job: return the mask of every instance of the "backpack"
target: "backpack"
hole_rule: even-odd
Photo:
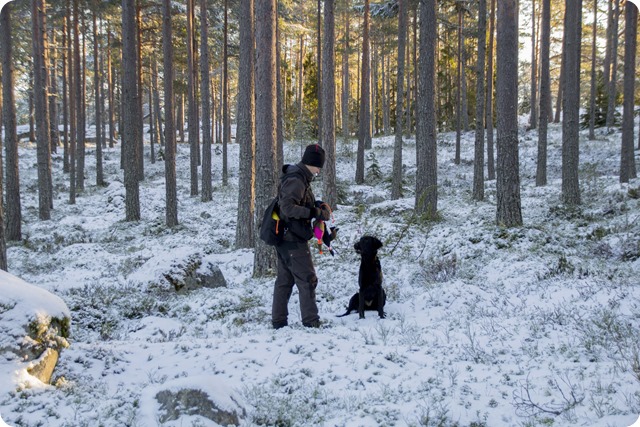
[[[280,220],[279,214],[278,197],[275,197],[267,207],[264,212],[259,234],[260,239],[270,246],[276,246],[281,244],[284,233],[284,221]]]

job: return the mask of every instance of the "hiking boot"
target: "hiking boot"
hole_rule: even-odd
[[[288,322],[286,321],[282,322],[272,322],[272,325],[273,329],[280,329],[284,327],[288,326]]]
[[[303,322],[303,326],[305,327],[312,328],[319,328],[322,326],[322,322],[318,319],[310,322]]]

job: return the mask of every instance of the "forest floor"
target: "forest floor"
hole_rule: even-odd
[[[339,232],[335,257],[312,248],[319,280],[318,304],[325,327],[311,330],[301,326],[297,290],[291,297],[289,327],[271,330],[270,314],[273,278],[252,279],[253,251],[234,249],[237,203],[238,145],[229,145],[229,185],[221,186],[221,147],[214,146],[214,202],[202,203],[199,197],[190,197],[188,144],[178,146],[179,227],[167,229],[164,224],[164,163],[146,163],[140,198],[142,218],[139,222],[124,222],[124,194],[119,147],[104,150],[106,187],[95,187],[94,146],[87,147],[87,184],[74,205],[68,204],[68,176],[62,173],[62,153],[54,154],[54,208],[51,221],[38,221],[36,147],[23,144],[20,151],[24,241],[8,245],[9,272],[62,297],[73,313],[71,347],[63,352],[55,376],[65,376],[58,387],[26,385],[0,379],[0,415],[10,426],[213,426],[210,420],[194,413],[160,424],[163,411],[154,397],[159,390],[191,386],[211,395],[230,393],[246,411],[241,425],[294,426],[591,426],[628,427],[639,417],[640,402],[640,179],[621,186],[618,179],[621,134],[600,132],[594,142],[581,135],[580,173],[582,204],[572,210],[561,204],[561,127],[550,126],[548,186],[535,187],[537,132],[520,132],[520,163],[523,227],[505,228],[496,226],[496,181],[486,181],[484,202],[472,201],[473,132],[463,134],[461,165],[453,164],[455,134],[438,135],[439,221],[423,223],[414,216],[415,139],[406,139],[403,154],[404,198],[389,200],[394,137],[376,137],[366,155],[366,183],[354,186],[356,141],[337,141],[340,206],[334,213]],[[337,319],[356,290],[359,259],[352,246],[364,234],[375,235],[384,242],[380,255],[388,301],[385,320],[370,311],[361,321],[356,314]],[[197,258],[219,265],[229,286],[176,293],[162,274]],[[306,142],[286,143],[284,160],[297,163]],[[321,183],[314,183],[314,193],[321,199]]]

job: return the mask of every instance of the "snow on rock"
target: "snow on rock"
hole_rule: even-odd
[[[62,299],[7,272],[0,270],[0,350],[4,358],[12,363],[2,364],[0,387],[3,391],[36,385],[49,382],[60,351],[69,346],[67,339],[70,331],[71,315],[69,309]]]
[[[143,391],[141,399],[141,418],[150,421],[153,426],[157,420],[164,426],[201,425],[196,423],[200,422],[215,423],[215,425],[240,425],[240,422],[246,415],[242,398],[222,377],[210,376],[203,376],[194,381],[194,378],[173,380],[161,385],[153,385],[148,387]]]

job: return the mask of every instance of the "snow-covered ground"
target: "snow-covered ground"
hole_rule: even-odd
[[[193,387],[210,394],[233,395],[246,409],[243,425],[294,426],[630,426],[640,415],[640,179],[621,186],[617,178],[621,135],[599,133],[596,141],[581,140],[581,185],[583,205],[575,210],[561,205],[561,128],[553,124],[550,133],[548,187],[535,187],[537,133],[520,131],[523,227],[506,229],[495,225],[496,198],[495,181],[486,182],[486,200],[478,203],[471,198],[473,171],[473,132],[463,135],[462,164],[453,164],[454,134],[439,135],[439,222],[425,223],[414,217],[415,140],[407,139],[404,151],[405,199],[389,200],[394,137],[376,138],[366,156],[366,185],[354,186],[356,141],[338,143],[338,179],[342,203],[334,213],[339,232],[336,257],[313,250],[319,280],[318,303],[325,328],[302,328],[296,290],[290,301],[290,326],[274,332],[269,326],[273,278],[252,279],[253,251],[234,249],[236,220],[238,145],[229,146],[230,184],[222,188],[220,146],[214,147],[214,202],[205,203],[190,195],[188,145],[178,147],[179,226],[170,230],[164,226],[164,163],[146,164],[141,190],[142,221],[124,222],[124,196],[119,147],[105,150],[106,189],[95,187],[94,147],[88,147],[86,189],[72,206],[68,204],[68,177],[63,174],[61,152],[53,157],[55,198],[51,221],[38,221],[35,146],[20,147],[24,241],[8,244],[9,272],[64,299],[73,318],[69,348],[63,351],[54,377],[64,376],[57,386],[22,388],[11,378],[0,378],[0,416],[11,426],[159,426],[156,390]],[[369,311],[363,321],[355,314],[338,319],[357,286],[358,259],[352,244],[363,234],[374,234],[384,242],[380,255],[388,298],[386,320]],[[229,287],[178,293],[162,278],[162,267],[196,255],[220,266]],[[212,426],[210,419],[192,415],[162,424],[168,426]],[[304,142],[286,144],[286,162],[297,162]],[[1,372],[23,369],[19,362],[0,357]],[[321,185],[314,183],[316,196],[321,197]]]

